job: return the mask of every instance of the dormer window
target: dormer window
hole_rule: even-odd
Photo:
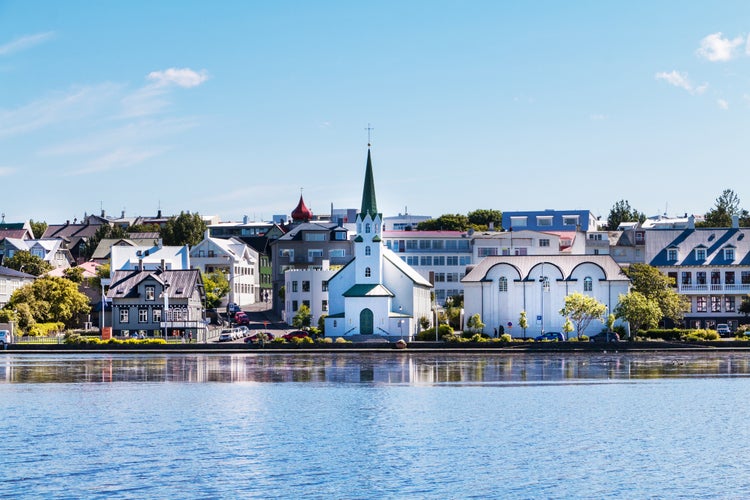
[[[704,248],[696,248],[695,253],[696,260],[701,261],[707,260],[706,259],[706,249]]]
[[[735,255],[734,248],[725,248],[724,251],[724,259],[729,261],[733,261],[735,257]]]
[[[578,224],[579,216],[575,215],[570,215],[566,216],[563,216],[563,224],[567,226],[574,226]]]
[[[676,248],[670,248],[669,250],[668,248],[667,260],[670,261],[677,261],[678,257],[678,252]]]
[[[547,227],[552,226],[553,222],[553,217],[551,216],[537,216],[537,225]]]

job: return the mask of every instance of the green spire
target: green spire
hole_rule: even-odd
[[[377,206],[373,173],[370,150],[368,149],[366,171],[363,193],[362,198],[362,203],[360,213],[362,217],[369,213],[373,219],[377,214]]]

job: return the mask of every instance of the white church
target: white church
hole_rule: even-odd
[[[404,262],[397,254],[385,247],[382,241],[382,215],[377,210],[371,155],[368,147],[366,170],[361,208],[356,218],[356,236],[354,240],[354,259],[332,276],[328,282],[329,314],[325,321],[325,333],[327,337],[378,336],[389,338],[410,337],[418,333],[420,318],[431,318],[431,294],[432,284]]]

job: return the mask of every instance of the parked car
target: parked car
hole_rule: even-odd
[[[731,336],[732,333],[731,329],[728,324],[717,324],[716,330],[719,335],[723,337],[727,336]]]
[[[300,330],[296,330],[288,333],[282,336],[283,339],[287,341],[291,341],[292,339],[299,338],[306,338],[310,336],[308,332]]]
[[[260,342],[261,338],[261,335],[265,335],[265,342],[269,342],[274,339],[274,335],[269,332],[258,332],[245,338],[244,342],[248,344],[252,344]]]
[[[250,322],[248,315],[244,312],[240,311],[241,312],[237,312],[234,316],[234,322],[239,325],[248,325]]]
[[[236,328],[236,329],[238,333],[238,338],[242,338],[246,337],[250,335],[250,331],[248,327],[243,325]]]
[[[12,343],[12,335],[10,331],[8,330],[0,330],[0,345],[4,346],[8,344]]]
[[[619,334],[615,332],[601,332],[588,338],[590,342],[619,342],[620,340]]]
[[[565,341],[565,338],[563,334],[559,332],[546,332],[543,334],[535,337],[535,341]]]
[[[232,302],[227,305],[227,312],[231,315],[233,315],[237,313],[237,312],[241,312],[241,309],[238,304]]]
[[[235,339],[234,334],[235,336],[235,333],[233,329],[224,329],[226,330],[222,330],[218,339],[219,342],[230,341]]]

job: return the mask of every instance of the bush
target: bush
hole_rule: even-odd
[[[719,340],[720,336],[715,330],[707,329],[701,329],[697,330],[694,330],[687,334],[682,337],[682,339],[689,342],[700,341],[710,341]]]
[[[64,323],[60,322],[53,322],[49,323],[36,323],[28,327],[25,334],[31,336],[48,336],[53,333],[58,333],[64,331],[65,327]]]
[[[350,343],[352,342],[348,340],[341,337],[337,337],[339,338],[336,338],[335,343],[339,344],[343,344]]]
[[[294,337],[290,340],[296,345],[307,344],[313,344],[314,340],[310,337]]]
[[[333,342],[333,340],[329,337],[323,337],[316,339],[316,342],[322,344],[329,344]]]
[[[435,341],[435,328],[430,328],[421,332],[416,335],[415,340],[422,341]],[[441,339],[445,336],[454,334],[453,328],[448,325],[442,324],[439,327],[439,338]]]
[[[502,342],[512,342],[513,340],[511,335],[506,333],[502,333],[504,334],[500,335],[499,340]]]

